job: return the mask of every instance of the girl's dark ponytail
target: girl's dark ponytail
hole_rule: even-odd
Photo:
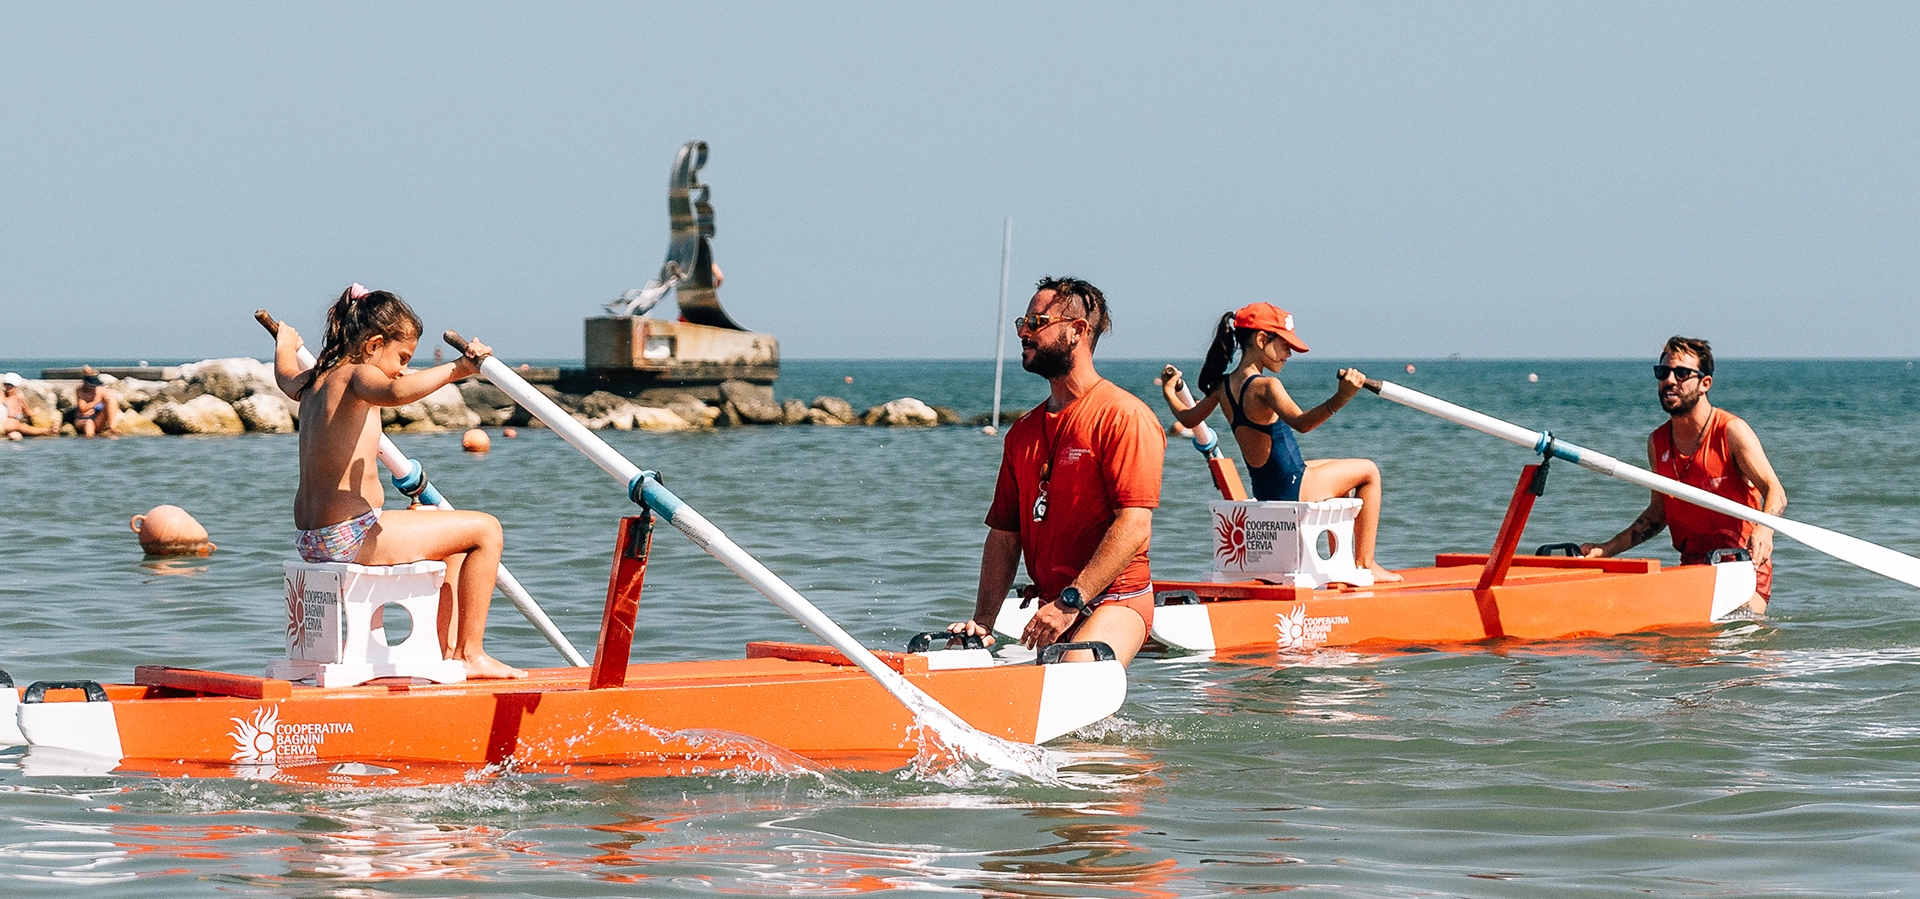
[[[1234,312],[1228,311],[1221,318],[1197,379],[1196,387],[1202,397],[1210,394],[1222,384],[1237,345],[1234,323]]]
[[[390,340],[416,339],[422,334],[423,324],[409,306],[395,294],[384,290],[369,291],[355,283],[345,290],[329,309],[323,346],[312,371],[316,377],[351,357],[367,339],[380,334]]]

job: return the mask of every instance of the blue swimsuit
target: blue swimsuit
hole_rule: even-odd
[[[1244,415],[1244,395],[1248,386],[1256,379],[1249,377],[1242,385],[1237,403],[1230,388],[1225,393],[1230,413],[1230,426],[1235,430],[1246,428],[1267,434],[1272,442],[1268,462],[1258,467],[1248,465],[1252,495],[1258,501],[1298,501],[1302,479],[1306,468],[1291,427],[1281,417],[1267,425],[1254,423]]]

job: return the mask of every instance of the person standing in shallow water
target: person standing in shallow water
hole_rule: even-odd
[[[1217,405],[1227,411],[1233,436],[1248,467],[1252,495],[1255,500],[1313,502],[1356,494],[1363,501],[1354,532],[1355,563],[1372,571],[1376,582],[1397,582],[1403,578],[1376,563],[1376,548],[1383,484],[1377,465],[1369,459],[1336,459],[1304,460],[1293,435],[1316,429],[1350,401],[1365,384],[1365,375],[1356,369],[1340,369],[1335,394],[1320,405],[1304,411],[1294,402],[1277,375],[1292,354],[1309,350],[1293,329],[1293,315],[1260,301],[1222,315],[1196,385],[1203,396],[1190,406],[1178,394],[1183,373],[1172,364],[1164,367],[1161,382],[1164,396],[1179,424],[1189,428],[1200,425]],[[1237,350],[1239,366],[1227,371]]]
[[[1657,400],[1670,419],[1650,435],[1647,446],[1649,466],[1655,473],[1777,516],[1784,512],[1788,499],[1754,431],[1743,419],[1713,406],[1708,395],[1713,382],[1714,359],[1707,340],[1677,336],[1669,338],[1654,368]],[[1639,545],[1666,528],[1683,564],[1705,564],[1715,549],[1746,548],[1755,565],[1757,582],[1747,608],[1763,614],[1771,595],[1773,530],[1655,492],[1647,508],[1623,531],[1601,544],[1581,544],[1587,557],[1613,556]]]
[[[1064,640],[1105,642],[1123,664],[1129,663],[1146,639],[1154,611],[1148,554],[1153,510],[1158,504],[1166,440],[1159,421],[1143,402],[1098,374],[1092,360],[1097,339],[1111,327],[1105,297],[1094,285],[1075,278],[1041,279],[1024,315],[1014,321],[1022,345],[1022,368],[1049,380],[1049,397],[1008,428],[994,497],[986,518],[989,532],[984,549],[973,617],[949,626],[949,632],[979,635],[991,644],[991,629],[1022,561],[1034,586],[1031,598],[1041,602],[1020,640],[1035,650]],[[1066,658],[1079,661],[1089,654],[1075,651]]]

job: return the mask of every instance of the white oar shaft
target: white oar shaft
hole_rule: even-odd
[[[1218,456],[1220,452],[1217,436],[1204,420],[1191,428],[1191,440],[1197,450],[1210,457]],[[1176,388],[1176,393],[1190,409],[1195,403],[1185,382],[1181,381]]]
[[[1857,538],[1801,522],[1775,516],[1693,486],[1639,468],[1602,453],[1561,441],[1546,432],[1533,431],[1384,380],[1367,384],[1383,398],[1489,434],[1618,479],[1733,517],[1765,526],[1820,551],[1904,583],[1920,587],[1920,559]]]
[[[515,607],[573,667],[586,667],[588,663],[502,562],[497,569],[496,584],[508,597]],[[386,435],[381,434],[378,453],[380,460],[394,478],[403,479],[412,476],[413,463]],[[435,488],[427,484],[429,489],[420,496],[427,507],[451,510],[455,507]],[[318,361],[304,344],[297,349],[297,361],[309,371]]]
[[[489,357],[482,361],[481,373],[628,489],[630,496],[658,514],[810,630],[827,641],[878,682],[917,717],[937,716],[951,728],[978,735],[970,725],[890,668],[802,596],[727,537],[723,532],[592,432],[497,359]],[[460,348],[456,335],[449,333],[449,342]]]

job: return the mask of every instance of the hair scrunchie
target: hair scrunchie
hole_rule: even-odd
[[[357,282],[351,284],[347,290],[347,295],[350,300],[359,300],[363,299],[369,295],[370,291],[362,285]]]

